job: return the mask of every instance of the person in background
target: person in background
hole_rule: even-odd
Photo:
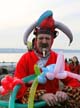
[[[80,74],[80,66],[78,58],[75,56],[74,55],[71,59],[71,62],[69,63],[70,71],[77,74]]]
[[[40,23],[40,25],[35,27],[34,29],[34,33],[33,34],[35,35],[34,46],[33,50],[28,52],[24,53],[18,62],[14,73],[14,76],[21,79],[27,76],[29,76],[35,74],[34,69],[34,65],[37,64],[40,68],[45,67],[51,64],[56,64],[57,59],[58,55],[59,54],[52,50],[51,51],[51,47],[55,40],[57,36],[57,31],[55,29],[55,25],[54,18],[51,16],[50,16],[46,18]],[[61,105],[61,108],[63,108],[67,105],[66,108],[72,107],[77,108],[79,108],[80,106],[78,107],[74,107],[75,102],[75,100],[74,100],[73,104],[71,104],[71,101],[69,100],[74,98],[72,96],[72,98],[67,94],[71,94],[67,92],[70,88],[72,94],[73,89],[78,89],[80,86],[80,82],[77,81],[77,80],[70,77],[66,77],[68,78],[62,80],[65,86],[63,90],[60,90],[59,87],[59,79],[56,78],[52,80],[46,80],[48,81],[44,84],[39,84],[37,88],[35,99],[36,100],[38,101],[43,100],[47,103],[45,107],[43,108],[59,108]],[[17,95],[17,102],[26,103],[27,103],[28,98],[29,94],[30,86],[31,88],[32,83],[27,83],[25,87],[20,89]],[[69,71],[69,69],[65,64],[65,70]],[[79,102],[80,101],[76,102],[79,103]],[[74,94],[76,94],[75,92]],[[66,104],[64,103],[66,102]],[[42,70],[41,71],[42,73]],[[68,103],[68,106],[67,104]]]
[[[65,59],[65,63],[68,63],[68,61],[66,57]]]

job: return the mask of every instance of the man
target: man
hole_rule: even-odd
[[[25,78],[23,77],[31,75],[35,74],[34,69],[34,65],[37,64],[40,68],[45,67],[51,64],[56,64],[58,54],[55,52],[51,50],[51,47],[54,42],[54,40],[57,35],[57,31],[55,31],[54,22],[54,20],[52,16],[48,16],[50,17],[45,18],[40,24],[37,28],[36,26],[34,32],[35,37],[34,44],[34,49],[31,51],[27,52],[22,56],[17,64],[14,76],[15,76],[21,79],[21,78]],[[62,92],[59,88],[59,80],[55,78],[54,80],[46,80],[48,81],[44,84],[39,84],[36,92],[37,97],[35,97],[35,101],[37,98],[37,102],[39,100],[44,100],[47,104],[48,105],[44,107],[47,108],[56,108],[54,107],[58,104],[56,103],[62,103],[66,101],[69,97],[67,93],[63,91]],[[17,96],[17,97],[22,103],[26,103],[28,98],[28,93],[31,86],[31,83],[28,84],[27,83],[25,88],[21,88]],[[68,77],[67,78],[63,80],[63,81],[66,86],[71,86],[69,87],[75,88],[80,86],[80,83],[76,80],[72,78]],[[65,70],[69,70],[69,69],[66,65],[65,63]],[[23,98],[26,97],[26,100]],[[27,90],[27,94],[26,92]]]

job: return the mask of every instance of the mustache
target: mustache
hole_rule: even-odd
[[[46,44],[41,44],[40,47],[45,48],[46,48],[50,45]]]

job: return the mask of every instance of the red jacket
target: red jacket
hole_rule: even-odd
[[[30,52],[25,53],[21,58],[18,63],[16,67],[15,74],[13,75],[19,78],[25,78],[23,77],[28,76],[34,74],[34,65],[38,62],[39,58],[37,56],[34,51],[30,51]],[[46,93],[56,93],[57,90],[59,90],[59,80],[55,78],[54,80],[48,80],[46,84],[41,84],[43,85],[39,84],[38,87],[40,89],[44,89],[48,92]],[[78,83],[77,80],[73,79],[69,77],[67,78],[64,80],[63,79],[64,84],[75,87],[78,86],[80,86],[80,85],[79,81]],[[55,52],[51,51],[50,56],[45,66],[46,66],[50,64],[55,64],[57,59],[57,54]],[[21,88],[18,94],[18,98],[22,97],[22,96],[24,93],[26,89],[27,88]],[[68,70],[67,66],[66,65],[65,69]]]

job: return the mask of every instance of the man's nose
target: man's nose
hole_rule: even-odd
[[[46,38],[43,38],[42,42],[45,43],[47,42]]]

